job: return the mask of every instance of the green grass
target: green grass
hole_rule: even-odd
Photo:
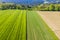
[[[26,40],[26,11],[18,10],[8,10],[4,11],[0,11],[0,40]]]
[[[43,20],[40,15],[39,16],[36,12],[32,11],[28,11],[27,16],[27,32],[28,36],[27,40],[58,40],[58,39],[54,33]]]
[[[43,20],[40,16],[40,14],[39,16],[36,12],[32,11],[20,10],[2,10],[4,11],[0,10],[0,40],[58,40],[58,39],[54,33]]]

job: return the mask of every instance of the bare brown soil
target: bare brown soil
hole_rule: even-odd
[[[44,20],[48,25],[55,33],[60,40],[60,12],[56,12],[50,11],[51,12],[47,11],[37,11],[38,13]]]

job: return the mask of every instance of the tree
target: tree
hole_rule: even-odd
[[[2,5],[1,8],[3,10],[7,9],[7,5]]]
[[[56,4],[55,7],[55,11],[58,11],[59,7],[58,9],[58,4]]]
[[[50,4],[49,9],[50,11],[54,11],[55,10],[55,6],[52,4]]]

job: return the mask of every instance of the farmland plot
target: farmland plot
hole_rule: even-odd
[[[21,9],[21,11],[17,10],[7,10],[5,11],[0,11],[0,40],[26,40],[26,11],[23,12]]]
[[[59,40],[54,33],[43,20],[40,16],[40,14],[39,16],[36,12],[32,11],[30,13],[30,10],[27,14],[27,40]]]
[[[40,16],[40,14],[39,16],[36,12],[32,11],[20,10],[2,10],[4,11],[0,10],[0,40],[58,40],[58,39],[54,33],[43,20]]]

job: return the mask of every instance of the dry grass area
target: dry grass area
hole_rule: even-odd
[[[60,12],[56,12],[50,11],[51,12],[47,11],[37,11],[38,13],[44,20],[48,25],[55,33],[58,37],[60,40]]]

